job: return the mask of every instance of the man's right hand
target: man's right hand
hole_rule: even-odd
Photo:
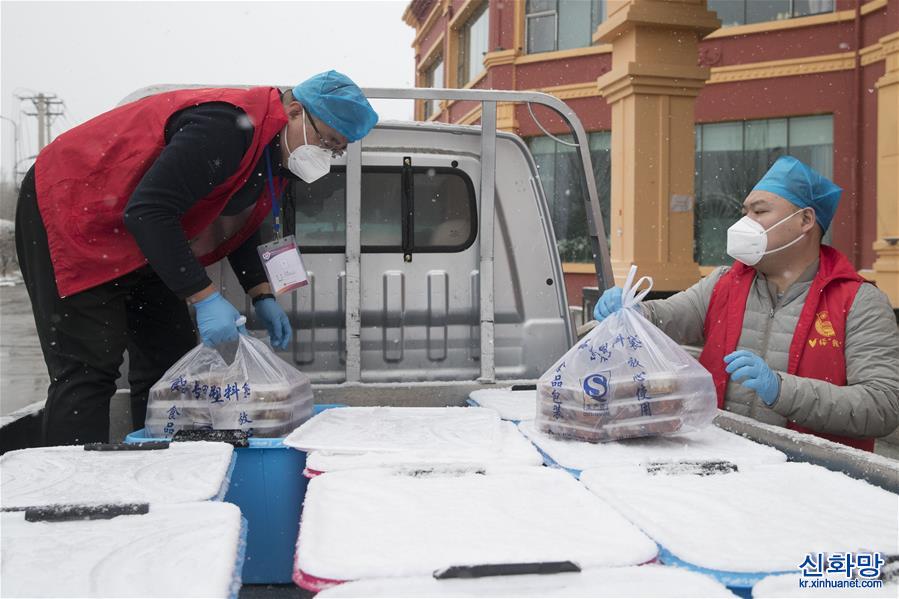
[[[622,289],[618,287],[614,287],[606,289],[594,307],[594,319],[600,323],[611,314],[622,308]]]
[[[236,308],[216,291],[194,304],[199,332],[203,343],[208,346],[214,346],[226,341],[237,339],[240,332],[235,322],[241,315]]]

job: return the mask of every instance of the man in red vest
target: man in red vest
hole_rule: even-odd
[[[899,330],[888,298],[873,285],[864,281],[841,253],[820,242],[835,213],[842,189],[792,156],[780,157],[743,202],[745,216],[728,230],[728,254],[736,260],[731,266],[719,268],[690,288],[667,299],[643,302],[643,314],[678,343],[705,346],[699,361],[711,372],[717,389],[719,407],[769,423],[788,427],[873,452],[875,438],[891,433],[899,424]],[[621,290],[607,289],[593,311],[599,321],[621,307]]]
[[[203,268],[227,256],[236,277],[252,301],[256,317],[268,330],[273,348],[286,349],[293,333],[289,319],[275,298],[256,249],[263,241],[258,228],[275,207],[289,177],[311,182],[328,173],[331,157],[369,133],[378,118],[359,88],[346,76],[332,70],[315,76],[282,94],[277,88],[179,90],[147,97],[109,111],[63,134],[41,152],[22,184],[16,215],[17,252],[51,382],[44,411],[43,440],[47,446],[107,441],[110,403],[125,348],[128,352],[133,427],[143,427],[149,388],[200,338],[209,346],[237,338],[239,311],[217,291]],[[197,325],[195,330],[187,305],[195,308]]]

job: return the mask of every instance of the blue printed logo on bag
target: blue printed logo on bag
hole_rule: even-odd
[[[608,406],[609,378],[610,372],[590,374],[583,379],[582,386],[584,393],[584,407],[585,411],[604,413],[608,412]]]

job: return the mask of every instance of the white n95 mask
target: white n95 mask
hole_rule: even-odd
[[[305,122],[306,116],[304,110],[303,115],[303,122],[304,144],[291,151],[287,142],[286,126],[282,133],[285,146],[289,153],[287,169],[306,183],[311,183],[328,174],[330,170],[332,153],[331,151],[316,145],[308,145]]]
[[[782,219],[766,230],[762,225],[748,216],[744,216],[727,230],[727,254],[733,258],[749,266],[757,264],[763,256],[783,250],[797,243],[805,234],[800,234],[797,238],[783,246],[771,250],[767,250],[768,238],[767,232],[804,210],[799,210]]]

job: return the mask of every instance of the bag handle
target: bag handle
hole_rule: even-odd
[[[646,297],[653,287],[653,279],[648,276],[643,276],[634,283],[634,279],[636,275],[637,269],[637,265],[631,265],[629,272],[622,290],[622,308],[629,308],[634,307]],[[648,286],[644,290],[639,289],[644,283]]]

